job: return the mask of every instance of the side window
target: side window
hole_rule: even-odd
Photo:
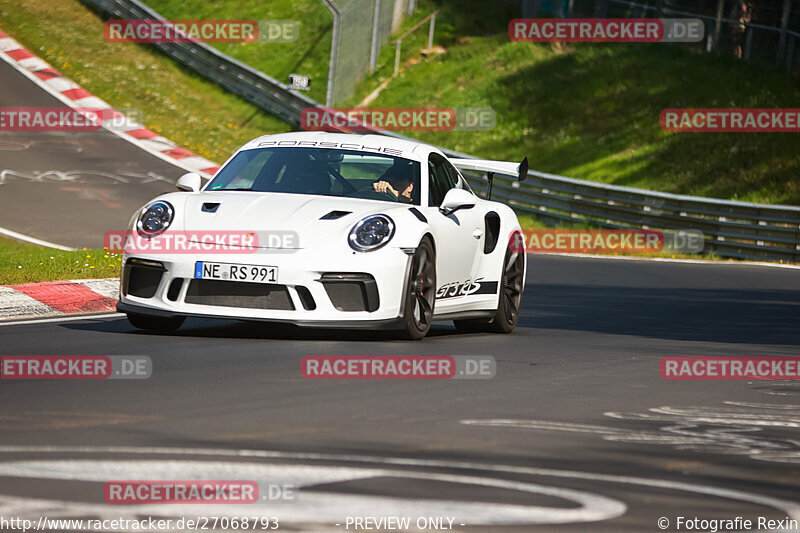
[[[444,162],[444,167],[450,176],[450,180],[453,185],[453,187],[466,190],[471,193],[472,191],[468,184],[458,172],[454,166],[447,161]]]
[[[439,189],[439,180],[436,178],[438,171],[433,162],[429,160],[428,166],[429,176],[429,206],[434,207],[440,205],[443,199],[443,194]]]
[[[430,179],[429,188],[430,192],[429,197],[429,206],[439,206],[443,200],[445,195],[450,189],[454,187],[454,182],[448,172],[446,167],[447,163],[442,157],[432,153],[429,158],[429,169]]]

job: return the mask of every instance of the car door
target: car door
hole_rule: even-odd
[[[459,297],[464,295],[471,285],[477,256],[483,241],[483,228],[482,217],[477,206],[471,209],[462,209],[448,216],[441,213],[439,208],[446,193],[459,185],[459,176],[455,169],[439,154],[431,153],[428,163],[429,183],[428,205],[425,209],[428,221],[434,232],[437,249],[437,304],[448,306],[451,300],[454,305],[458,303]]]

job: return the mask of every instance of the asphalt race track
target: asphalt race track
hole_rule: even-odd
[[[134,211],[156,195],[174,190],[175,180],[186,171],[144,151],[106,130],[92,132],[71,133],[59,132],[0,132],[0,227],[32,237],[71,247],[101,248],[104,231],[125,231]],[[64,107],[63,103],[43,90],[4,61],[0,61],[0,107]]]
[[[627,532],[676,531],[678,517],[800,519],[800,381],[667,381],[660,378],[659,361],[664,356],[800,356],[800,270],[714,263],[700,264],[531,255],[521,320],[512,335],[459,334],[448,322],[437,326],[423,342],[401,342],[381,333],[299,329],[285,326],[191,319],[174,335],[156,335],[134,330],[122,315],[0,324],[1,355],[147,355],[153,360],[153,374],[147,380],[0,380],[0,515],[29,519],[244,516],[277,517],[282,531],[354,531],[347,517],[450,519],[442,530],[486,532]],[[103,231],[124,229],[134,208],[167,189],[183,171],[104,131],[75,135],[2,133],[0,141],[0,227],[68,246],[99,246]],[[301,376],[301,359],[308,355],[493,355],[497,361],[496,377],[483,380],[307,380]],[[127,479],[246,479],[294,490],[247,506],[195,505],[108,505],[102,496],[105,481]],[[0,106],[59,106],[58,102],[0,61]]]
[[[153,361],[153,377],[143,381],[5,381],[0,389],[0,494],[0,514],[58,517],[209,514],[237,514],[237,509],[161,506],[111,507],[102,500],[102,482],[171,471],[173,478],[282,480],[299,488],[297,500],[264,502],[261,513],[279,517],[286,531],[343,531],[345,516],[455,516],[455,531],[656,531],[659,517],[798,517],[800,389],[795,382],[665,381],[658,375],[661,356],[740,355],[760,356],[797,355],[800,338],[800,277],[796,270],[738,265],[657,263],[621,260],[532,256],[521,324],[511,336],[463,335],[444,323],[422,342],[399,342],[378,334],[296,329],[226,321],[190,320],[176,335],[160,336],[135,331],[123,317],[0,326],[3,353],[29,355],[149,355]],[[366,354],[494,355],[499,363],[495,379],[415,381],[307,380],[299,373],[302,356]]]

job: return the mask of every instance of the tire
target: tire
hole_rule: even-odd
[[[435,302],[436,280],[436,264],[433,246],[428,238],[423,238],[416,250],[413,257],[408,279],[406,285],[406,290],[403,320],[404,325],[401,331],[403,338],[411,340],[419,340],[425,337],[430,330]]]
[[[168,333],[173,332],[179,328],[185,320],[185,317],[176,317],[168,318],[144,315],[132,313],[128,313],[127,317],[130,323],[136,328],[161,333]]]
[[[497,310],[493,318],[487,319],[454,320],[454,324],[457,330],[464,333],[486,332],[499,333],[510,333],[517,324],[521,307],[524,271],[524,258],[520,252],[514,252],[510,245],[506,250],[502,273],[500,277],[500,291]]]

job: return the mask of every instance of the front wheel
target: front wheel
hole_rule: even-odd
[[[524,257],[520,251],[514,251],[511,244],[506,250],[501,278],[498,307],[493,319],[481,319],[454,320],[454,324],[459,331],[467,333],[478,332],[511,333],[518,322],[522,299],[524,275]]]
[[[128,313],[127,317],[130,323],[136,328],[161,333],[169,333],[178,329],[185,321],[185,317],[176,317],[168,318],[144,315],[133,313]]]
[[[426,238],[421,241],[413,257],[408,279],[406,285],[406,289],[404,313],[404,326],[402,332],[404,337],[411,340],[419,340],[425,337],[429,331],[432,323],[434,305],[436,281],[436,271],[435,254],[431,242]]]

